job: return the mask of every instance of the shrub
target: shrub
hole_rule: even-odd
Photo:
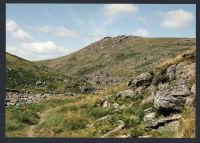
[[[18,116],[16,118],[23,123],[30,125],[33,125],[38,123],[39,121],[39,116],[35,113],[31,111],[26,111],[24,112]]]
[[[140,124],[141,124],[141,120],[139,119],[132,119],[128,118],[126,119],[125,120],[125,125],[126,123],[125,127],[127,128],[131,128],[136,126]]]
[[[72,120],[70,129],[72,130],[76,130],[86,128],[86,121],[81,119],[77,121],[73,121]]]
[[[143,130],[140,126],[136,126],[130,129],[130,133],[131,137],[135,137],[142,136],[144,131]]]
[[[135,115],[139,117],[141,119],[143,119],[144,115],[144,110],[142,106],[141,106],[135,110]]]
[[[16,119],[12,119],[14,120],[6,120],[6,126],[5,130],[8,131],[12,131],[22,129],[24,126],[21,122]]]

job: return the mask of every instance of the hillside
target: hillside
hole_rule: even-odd
[[[81,92],[81,87],[85,88],[90,85],[86,82],[77,79],[70,76],[64,75],[62,72],[56,71],[50,68],[43,65],[37,65],[32,62],[28,61],[16,56],[6,53],[6,85],[7,91],[12,91],[27,92],[25,91],[36,93],[60,93],[77,92]]]
[[[195,108],[196,86],[195,71],[196,67],[195,58],[196,56],[195,49],[175,56],[174,58],[168,58],[154,66],[153,68],[146,70],[130,79],[127,85],[121,84],[107,86],[91,94],[87,94],[73,97],[67,96],[45,100],[37,103],[25,104],[18,106],[8,106],[6,109],[6,137],[80,137],[103,138],[107,137],[116,138],[195,138]]]
[[[109,137],[118,138],[175,138],[180,137],[195,138],[195,127],[196,73],[196,60],[195,39],[171,38],[148,38],[129,36],[119,36],[117,37],[106,37],[70,55],[51,60],[35,62],[30,62],[10,54],[6,54],[7,91],[6,100],[6,137],[80,137],[103,138]]]
[[[111,37],[106,37],[76,52],[66,56],[55,59],[37,62],[37,64],[43,64],[48,66],[56,70],[64,72],[79,78],[79,79],[83,79],[93,84],[101,85],[116,84],[121,82],[126,81],[130,78],[136,76],[144,71],[154,67],[159,62],[163,61],[167,58],[172,58],[176,55],[195,47],[195,39],[177,38],[147,38],[132,36],[123,36]]]

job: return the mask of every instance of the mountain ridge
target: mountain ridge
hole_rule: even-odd
[[[174,57],[184,51],[190,50],[191,48],[195,46],[195,40],[192,38],[148,38],[132,36],[128,36],[122,35],[123,36],[109,37],[105,37],[100,40],[89,45],[72,54],[60,57],[55,59],[36,62],[38,64],[43,64],[56,70],[62,71],[70,74],[76,77],[84,79],[88,79],[89,78],[88,82],[95,84],[95,82],[99,83],[99,81],[104,84],[107,77],[108,74],[110,78],[107,83],[111,84],[113,80],[117,80],[122,81],[117,77],[121,76],[123,80],[127,80],[131,76],[136,75],[149,68],[154,66],[158,61],[163,60],[167,57]],[[105,72],[102,74],[100,73]]]

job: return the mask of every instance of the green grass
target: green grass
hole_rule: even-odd
[[[60,93],[69,92],[80,93],[80,91],[79,87],[86,87],[91,88],[92,86],[86,82],[82,80],[77,79],[67,75],[62,72],[53,70],[53,69],[42,65],[36,64],[32,62],[27,61],[13,55],[7,53],[6,56],[6,87],[9,89],[16,89],[20,91],[23,89],[34,93],[50,93],[55,92]],[[40,85],[36,85],[37,80],[38,81],[42,82],[41,83]]]

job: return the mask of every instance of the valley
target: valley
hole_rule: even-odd
[[[28,61],[8,53],[6,55],[6,137],[62,137],[105,138],[170,138],[195,137],[195,107],[196,85],[195,70],[196,72],[196,61],[195,39],[189,38],[146,38],[142,37],[121,35],[116,37],[106,37],[81,49],[75,53],[54,59],[41,61]]]

